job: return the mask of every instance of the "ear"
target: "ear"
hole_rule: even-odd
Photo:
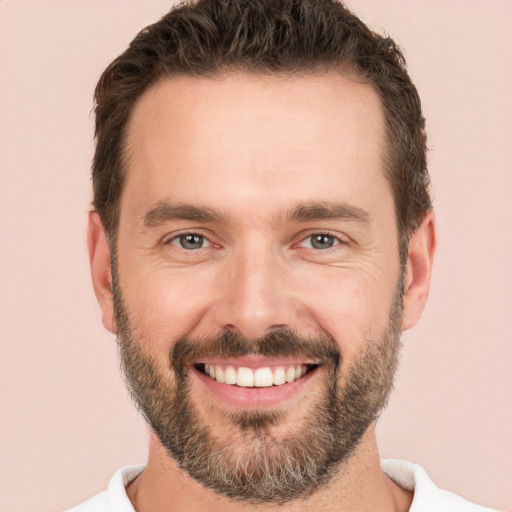
[[[430,285],[431,274],[434,255],[436,247],[436,236],[435,217],[433,212],[429,211],[425,216],[421,224],[409,240],[408,249],[409,250],[404,279],[404,309],[401,328],[404,330],[408,329],[417,323],[422,313],[428,297]]]
[[[115,329],[113,318],[113,295],[111,291],[111,281],[112,283],[111,269],[110,250],[107,241],[103,224],[98,214],[93,211],[89,213],[87,239],[92,280],[95,293],[98,302],[102,313],[102,319],[104,327],[114,333]]]

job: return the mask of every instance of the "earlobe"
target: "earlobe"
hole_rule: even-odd
[[[404,310],[402,320],[402,330],[408,329],[416,324],[422,313],[428,298],[433,260],[436,247],[436,236],[435,217],[433,212],[429,211],[425,216],[421,224],[411,237],[408,246],[409,251],[404,278]]]
[[[96,297],[102,312],[102,320],[105,327],[111,332],[115,332],[115,328],[113,320],[113,295],[111,289],[111,280],[112,282],[111,269],[110,250],[107,241],[103,224],[99,216],[96,212],[92,211],[89,214],[87,236],[87,241],[88,247],[92,281]]]

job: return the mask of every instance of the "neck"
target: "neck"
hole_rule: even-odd
[[[197,512],[207,510],[213,512],[243,512],[256,509],[261,512],[273,511],[300,512],[330,511],[357,512],[367,510],[383,512],[403,512],[408,511],[412,500],[412,494],[400,488],[381,471],[381,467],[373,425],[366,433],[356,451],[340,468],[328,483],[306,499],[301,499],[277,506],[275,503],[254,505],[232,500],[216,494],[191,478],[168,455],[156,436],[151,436],[149,457],[145,471],[128,486],[127,493],[137,512]]]

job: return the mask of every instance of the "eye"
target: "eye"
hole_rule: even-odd
[[[172,238],[168,243],[174,245],[176,245],[184,249],[189,251],[196,250],[209,246],[210,242],[203,236],[195,233],[183,233]]]
[[[324,233],[314,233],[303,240],[302,244],[303,246],[310,247],[314,249],[321,250],[329,249],[336,245],[340,243],[339,239],[332,235]]]

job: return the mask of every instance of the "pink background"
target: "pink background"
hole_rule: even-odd
[[[90,283],[85,243],[86,214],[90,199],[89,169],[92,152],[92,91],[102,69],[121,51],[138,30],[167,11],[169,0],[4,0],[0,2],[0,244],[0,512],[52,512],[71,506],[105,487],[112,473],[120,466],[145,461],[147,436],[143,422],[131,405],[119,374],[114,339],[103,330]],[[406,335],[403,362],[392,400],[379,425],[382,455],[419,461],[437,483],[475,501],[506,509],[512,507],[512,369],[512,204],[512,38],[512,1],[503,0],[351,0],[350,6],[377,31],[385,28],[405,50],[412,75],[422,96],[430,134],[430,162],[439,230],[439,245],[430,300],[420,324]]]

